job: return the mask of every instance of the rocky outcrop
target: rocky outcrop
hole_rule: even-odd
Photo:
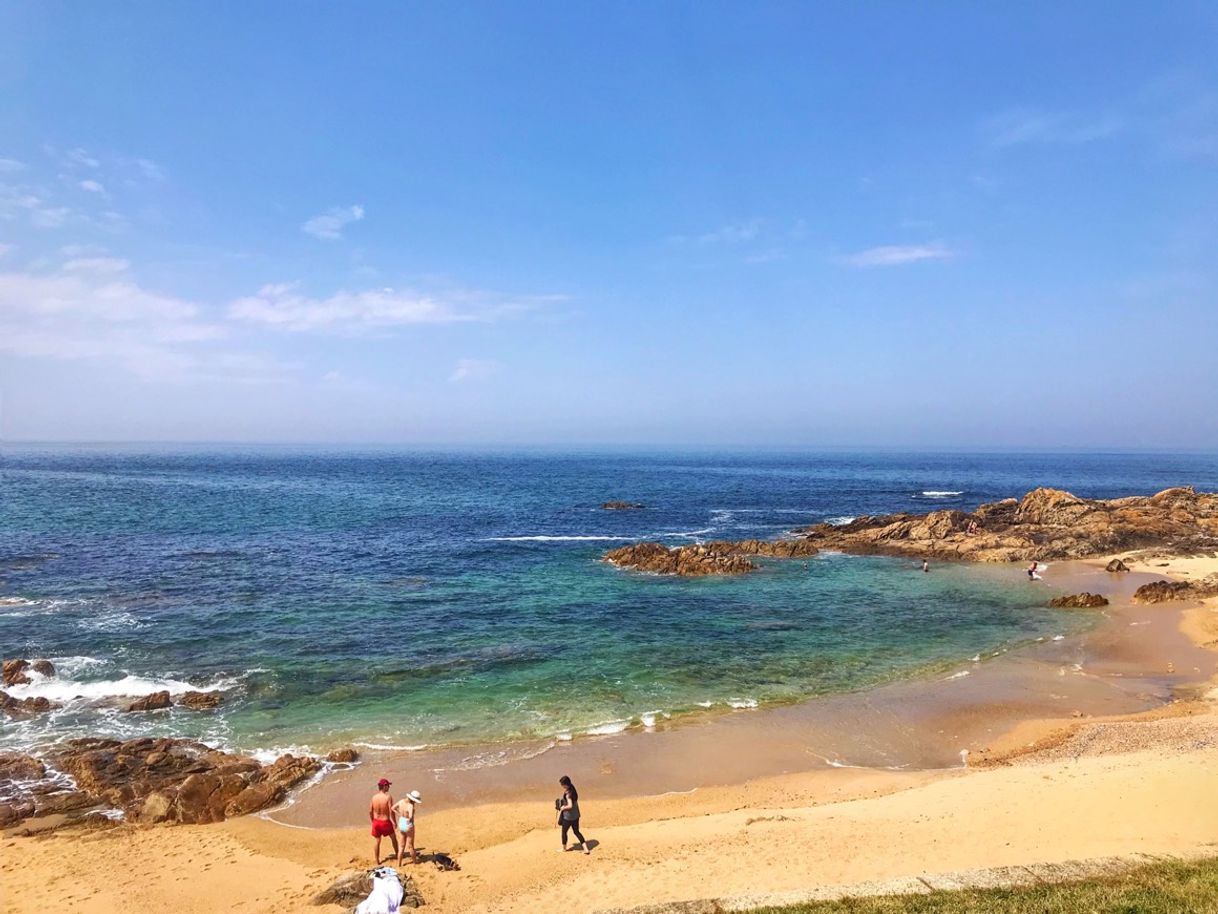
[[[326,757],[326,761],[334,763],[353,763],[359,759],[359,753],[354,747],[344,747],[330,752]]]
[[[1211,576],[1196,582],[1159,580],[1141,586],[1136,590],[1132,599],[1134,603],[1149,604],[1180,600],[1198,600],[1218,595],[1218,576]]]
[[[669,574],[730,574],[753,570],[753,563],[738,560],[749,555],[810,555],[821,549],[861,554],[905,555],[928,559],[1004,562],[1081,558],[1151,548],[1178,554],[1218,550],[1218,493],[1197,493],[1191,488],[1171,488],[1153,495],[1104,500],[1084,499],[1057,489],[1039,488],[1018,499],[1012,498],[979,506],[975,511],[941,510],[919,515],[904,513],[881,516],[863,516],[845,524],[822,523],[794,530],[792,538],[766,544],[766,551],[749,548],[755,541],[710,543],[673,549],[652,542],[625,547],[606,554],[606,562]]]
[[[318,773],[323,765],[316,758],[285,755],[265,766],[253,759],[215,750],[195,741],[166,738],[143,738],[124,742],[110,739],[74,739],[42,761],[25,757],[0,757],[0,787],[7,770],[33,771],[35,778],[46,776],[48,766],[71,777],[75,787],[64,790],[62,778],[53,791],[41,790],[37,784],[23,791],[8,790],[5,795],[16,796],[0,814],[13,820],[56,813],[76,816],[101,808],[120,809],[128,822],[184,824],[214,822],[263,809],[282,801],[290,789]],[[30,778],[10,777],[12,783]]]
[[[1098,608],[1109,604],[1108,599],[1101,595],[1085,592],[1077,594],[1055,598],[1050,601],[1049,606],[1056,608]]]
[[[748,540],[735,542],[719,541],[675,547],[668,547],[658,543],[640,543],[612,550],[603,557],[607,563],[634,570],[658,574],[686,576],[730,575],[748,573],[758,567],[748,556],[771,556],[788,558],[814,555],[819,550],[806,539],[776,541]]]
[[[130,703],[125,710],[129,712],[140,712],[167,709],[173,705],[169,692],[165,690],[146,695]]]
[[[196,710],[213,710],[222,703],[222,695],[218,692],[187,691],[177,697],[175,704],[180,707]]]
[[[52,701],[44,697],[29,697],[22,699],[17,699],[0,690],[0,710],[10,717],[19,719],[62,708],[61,704]]]
[[[32,666],[28,660],[20,659],[12,659],[3,661],[2,676],[4,686],[27,684],[31,682],[26,672]]]
[[[1155,495],[1103,500],[1084,499],[1060,490],[1043,488],[1030,491],[1021,500],[1010,499],[981,506],[971,513],[948,509],[923,515],[902,514],[859,518],[843,526],[820,524],[794,531],[824,548],[857,553],[909,555],[932,558],[1000,562],[1081,558],[1154,547],[1174,552],[1218,549],[1218,493],[1198,493],[1190,488],[1167,489]]]
[[[40,659],[32,662],[31,669],[44,677],[52,677],[56,676],[56,670],[49,660],[44,659]]]
[[[359,871],[342,876],[329,887],[316,895],[312,901],[312,905],[337,905],[345,907],[355,907],[369,895],[373,887],[371,871]],[[402,908],[417,908],[424,904],[422,896],[410,877],[397,871],[404,890],[404,896],[401,903]]]
[[[645,508],[645,504],[620,501],[610,501],[602,504],[601,508],[605,510],[636,510]]]
[[[1120,558],[1114,558],[1108,562],[1105,568],[1106,572],[1127,572],[1130,570]]]

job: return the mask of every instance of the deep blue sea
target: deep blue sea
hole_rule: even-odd
[[[1218,491],[1218,456],[1191,454],[665,453],[464,453],[247,448],[49,447],[0,447],[0,654],[53,659],[61,676],[10,690],[17,696],[43,694],[67,704],[63,710],[31,720],[0,722],[0,748],[37,745],[79,733],[170,733],[197,736],[249,751],[345,744],[410,747],[605,733],[702,710],[783,702],[951,668],[977,654],[1068,631],[1086,620],[1043,608],[1047,595],[1014,570],[940,565],[921,575],[908,560],[833,555],[768,563],[755,575],[731,579],[668,579],[615,570],[598,560],[612,546],[650,538],[676,545],[713,538],[774,537],[797,525],[867,514],[973,506],[1047,484],[1096,498],[1145,493],[1180,484]],[[119,697],[160,690],[223,689],[222,712],[121,713]],[[612,512],[598,506],[611,498],[642,502],[644,510]]]

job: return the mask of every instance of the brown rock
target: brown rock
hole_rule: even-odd
[[[90,795],[93,805],[101,803],[124,810],[130,821],[145,823],[206,823],[258,810],[283,798],[289,788],[321,769],[321,762],[310,757],[283,756],[272,765],[263,767],[256,760],[215,750],[195,741],[163,738],[143,738],[124,742],[106,739],[73,739],[53,757],[57,766],[75,779],[78,789]]]
[[[221,693],[214,692],[187,691],[177,697],[175,704],[180,707],[184,707],[194,710],[212,710],[219,706],[223,699]]]
[[[45,659],[41,659],[34,662],[31,668],[36,672],[43,676],[50,677],[56,676],[56,671],[52,663]]]
[[[1121,559],[1113,558],[1115,559],[1110,560],[1106,566],[1105,570],[1109,572],[1127,572],[1130,570]]]
[[[19,659],[12,659],[3,661],[2,676],[4,685],[9,686],[27,684],[31,682],[26,672],[31,666],[29,660]]]
[[[140,712],[165,709],[171,707],[173,703],[167,690],[150,694],[140,698],[128,705],[125,710],[129,712]]]
[[[1049,606],[1056,608],[1095,608],[1109,605],[1108,599],[1101,595],[1085,592],[1078,594],[1055,598],[1050,601]]]
[[[35,811],[35,805],[32,799],[25,798],[7,802],[0,802],[0,828],[6,828],[34,815]]]
[[[354,907],[364,900],[372,890],[373,885],[370,871],[358,871],[340,877],[331,886],[314,896],[312,905],[337,905],[345,907]],[[417,908],[424,904],[422,896],[410,877],[399,872],[405,895],[400,905],[404,908]]]
[[[632,510],[643,509],[645,506],[639,503],[633,503],[621,501],[611,501],[602,504],[601,508],[605,510]]]
[[[45,697],[31,697],[23,699],[16,699],[0,690],[0,710],[10,717],[23,718],[39,713],[43,713],[61,708],[61,704],[51,701]]]
[[[46,776],[46,765],[39,760],[29,756],[15,753],[0,753],[0,782],[7,780],[35,781]]]
[[[1161,580],[1140,586],[1134,593],[1133,602],[1144,604],[1152,604],[1169,601],[1190,599],[1196,595],[1193,585],[1189,582],[1173,582],[1165,580]]]
[[[911,555],[915,557],[1000,562],[1080,558],[1152,548],[1180,553],[1212,551],[1218,542],[1218,493],[1198,493],[1190,488],[1169,489],[1154,495],[1105,500],[1082,499],[1064,491],[1044,488],[1031,491],[1019,500],[1010,499],[981,506],[971,515],[943,510],[924,515],[899,514],[861,518],[842,526],[820,524],[795,530],[823,548],[866,554]],[[969,520],[976,520],[980,528],[973,536],[966,533]]]
[[[749,540],[735,542],[719,541],[675,547],[668,547],[658,543],[640,543],[612,550],[603,557],[604,561],[624,568],[664,575],[695,576],[743,574],[755,570],[756,566],[747,556],[754,555],[781,557],[786,558],[815,555],[819,549],[808,540],[803,538],[773,541]]]
[[[326,757],[326,761],[336,763],[352,763],[358,760],[359,754],[355,748],[351,747],[345,747],[330,752]]]
[[[269,782],[262,782],[246,788],[227,803],[224,809],[224,817],[233,817],[248,814],[276,803],[283,797],[286,791],[283,787]]]

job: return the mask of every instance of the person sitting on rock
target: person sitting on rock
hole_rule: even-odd
[[[399,855],[399,847],[392,819],[394,801],[389,791],[392,782],[382,777],[377,784],[378,790],[372,797],[369,807],[369,815],[371,826],[371,834],[375,840],[374,857],[377,866],[381,865],[381,839],[388,836],[392,842],[395,857]]]

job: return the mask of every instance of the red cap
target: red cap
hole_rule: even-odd
[[[391,785],[391,781],[385,778],[381,778],[378,782],[378,788],[383,788]]]

